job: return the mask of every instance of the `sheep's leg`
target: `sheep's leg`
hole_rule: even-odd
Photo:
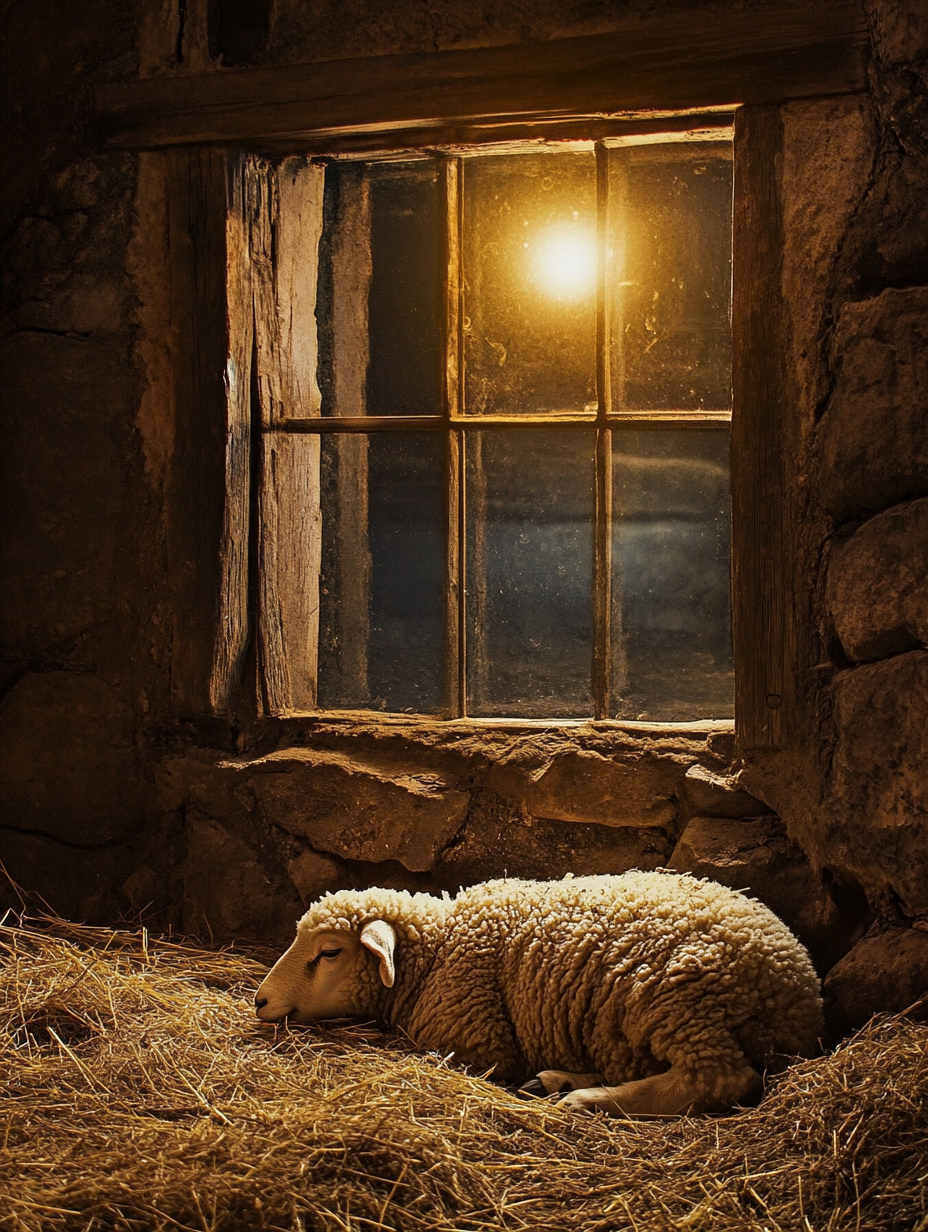
[[[521,1085],[518,1092],[537,1097],[542,1097],[553,1094],[569,1092],[596,1086],[602,1082],[602,1076],[596,1073],[580,1074],[557,1070],[540,1071],[534,1078]]]
[[[761,1084],[760,1076],[749,1065],[736,1069],[697,1074],[673,1067],[664,1073],[613,1087],[593,1087],[569,1092],[559,1104],[567,1110],[586,1112],[602,1111],[608,1115],[661,1115],[724,1110],[756,1094]]]

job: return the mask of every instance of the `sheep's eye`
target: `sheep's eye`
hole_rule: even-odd
[[[335,960],[342,952],[342,947],[322,950],[311,960],[306,963],[307,973],[312,974],[317,970],[322,959]]]

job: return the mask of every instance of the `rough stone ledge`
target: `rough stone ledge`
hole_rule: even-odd
[[[219,864],[232,859],[239,870],[229,884],[247,880],[259,915],[276,936],[294,900],[307,904],[329,890],[378,884],[410,889],[450,890],[504,874],[534,878],[656,867],[667,864],[681,820],[693,811],[685,776],[694,765],[705,768],[705,788],[737,810],[762,808],[728,774],[736,747],[730,721],[669,728],[607,724],[487,724],[471,721],[451,723],[365,714],[359,721],[327,717],[307,723],[287,720],[275,751],[232,757],[217,748],[193,747],[164,758],[157,775],[159,806],[176,819],[183,849],[158,873],[148,856],[125,881],[124,893],[140,904],[174,895],[187,928],[210,926],[216,936],[234,935],[237,926],[253,933],[256,920],[224,888]],[[202,865],[199,896],[193,891]]]
[[[468,797],[439,773],[425,767],[415,773],[363,762],[331,751],[290,748],[252,761],[223,761],[217,765],[218,772],[248,778],[248,788],[264,821],[294,836],[306,838],[316,850],[349,859],[375,863],[396,859],[411,871],[426,871],[460,827],[467,813]]]
[[[716,774],[698,763],[689,767],[684,778],[686,794],[696,812],[718,817],[735,818],[755,817],[769,811],[765,804],[740,786],[738,776]]]
[[[560,753],[540,769],[532,771],[518,765],[499,765],[492,767],[487,778],[488,784],[503,797],[524,806],[533,816],[571,823],[641,827],[672,826],[677,814],[676,798],[680,795],[683,776],[693,757],[684,754],[657,756],[647,753],[610,758],[592,750],[571,750]]]
[[[627,752],[679,753],[699,760],[704,752],[723,757],[734,740],[734,721],[726,719],[674,724],[583,720],[501,720],[449,719],[379,715],[366,710],[290,717],[283,721],[281,746],[328,748],[389,748],[433,755],[444,753],[467,759],[482,757],[488,762],[515,762],[540,768],[560,752],[590,750],[609,756]]]

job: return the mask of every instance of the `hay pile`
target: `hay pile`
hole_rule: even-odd
[[[529,1103],[368,1030],[264,1027],[253,1018],[250,998],[264,968],[253,960],[123,933],[44,922],[0,929],[0,1032],[3,1126],[0,1130],[0,1228],[14,1232],[68,1229],[244,1229],[395,1230],[562,1229],[566,1232],[675,1229],[827,1232],[928,1229],[928,1027],[903,1018],[878,1022],[826,1059],[797,1064],[776,1080],[759,1108],[731,1118],[628,1122],[572,1117],[547,1102]]]

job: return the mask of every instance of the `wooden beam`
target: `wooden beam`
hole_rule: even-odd
[[[781,288],[783,225],[778,168],[782,153],[782,129],[779,107],[743,107],[736,118],[733,231],[732,593],[733,643],[736,688],[735,705],[737,741],[743,749],[788,748],[793,734],[796,690],[797,633],[791,586],[792,576],[783,444],[788,411],[784,372],[787,326]]]
[[[700,9],[646,19],[628,18],[612,33],[512,46],[386,56],[145,79],[102,86],[96,95],[100,134],[112,146],[143,148],[207,141],[256,142],[352,132],[385,132],[487,119],[599,115],[657,108],[668,109],[777,101],[790,98],[855,91],[864,88],[866,32],[861,5],[855,0],[818,0],[815,4],[791,2],[758,13]]]
[[[464,476],[465,446],[461,435],[449,433],[446,448],[445,560],[444,573],[444,635],[442,707],[447,718],[458,718],[466,712],[466,590],[464,573],[466,540],[464,518]],[[445,310],[444,314],[443,427],[462,410],[461,376],[463,351],[462,270],[462,164],[459,158],[442,159],[441,172],[444,206],[443,265]]]
[[[239,480],[246,477],[248,443],[241,432],[241,413],[249,379],[247,345],[230,348],[226,295],[241,273],[238,258],[227,246],[236,241],[227,226],[229,159],[221,149],[171,150],[167,159],[172,336],[175,341],[175,411],[174,438],[166,488],[166,554],[170,580],[172,623],[171,690],[174,713],[182,717],[209,714],[211,705],[225,709],[238,670],[247,596],[238,585],[248,562],[231,545],[236,531],[241,531],[242,503],[227,504],[231,468]],[[243,368],[230,380],[230,360]]]
[[[220,545],[220,586],[217,625],[209,690],[211,711],[219,716],[234,711],[251,634],[249,587],[252,446],[251,395],[254,334],[252,299],[251,256],[249,243],[250,195],[252,186],[251,159],[226,152],[226,232],[225,252],[226,290],[224,315],[217,304],[220,322],[225,317],[227,351],[225,381],[225,493],[222,537]],[[212,247],[201,233],[196,240]],[[195,404],[194,413],[202,413],[201,404]],[[200,397],[210,395],[203,389],[197,391]]]
[[[596,146],[597,220],[596,361],[597,432],[595,454],[595,505],[593,594],[594,612],[594,641],[592,671],[592,685],[595,719],[612,718],[612,663],[613,563],[612,559],[613,515],[612,435],[607,426],[607,417],[612,409],[611,384],[611,302],[613,293],[612,264],[609,259],[610,215],[610,152],[601,142]]]
[[[272,169],[255,158],[253,167],[254,211],[249,224],[254,312],[256,373],[260,420],[263,431],[258,518],[258,655],[263,709],[272,716],[311,710],[316,706],[321,542],[320,437],[268,431],[288,408],[296,408],[307,418],[318,412],[315,327],[316,257],[322,225],[324,169],[299,158]]]
[[[299,148],[304,154],[344,158],[395,156],[406,151],[440,149],[450,155],[461,155],[480,150],[489,143],[499,147],[511,145],[513,152],[525,152],[531,147],[567,142],[593,144],[600,139],[626,141],[644,139],[651,135],[679,134],[681,140],[730,140],[735,104],[717,108],[689,108],[669,114],[654,111],[630,116],[604,118],[600,115],[562,118],[534,118],[513,121],[503,118],[488,118],[379,132],[367,130],[302,135]],[[261,149],[269,155],[290,153],[293,138],[261,141]]]

